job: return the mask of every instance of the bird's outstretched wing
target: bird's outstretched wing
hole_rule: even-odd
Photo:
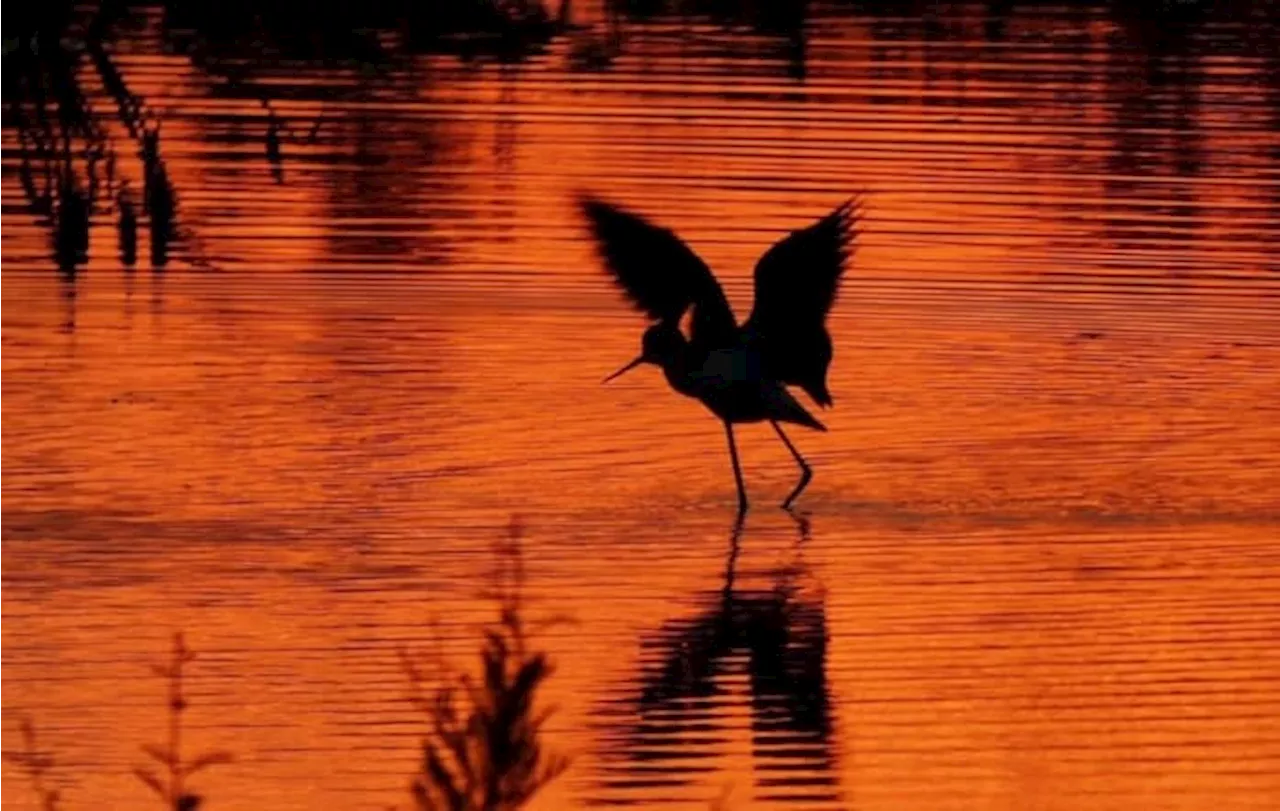
[[[861,212],[861,198],[855,195],[825,217],[806,228],[795,231],[771,247],[758,262],[755,269],[755,293],[752,313],[744,326],[748,339],[761,352],[767,372],[781,382],[801,386],[819,405],[830,405],[832,400],[826,385],[826,372],[832,356],[831,340],[825,328],[825,319],[836,297],[839,282],[853,253],[856,228]]]
[[[625,210],[586,194],[579,194],[578,203],[591,226],[601,258],[616,282],[638,309],[653,319],[678,323],[686,309],[693,306],[692,341],[723,345],[732,340],[736,332],[736,321],[722,289],[707,265],[674,233]]]

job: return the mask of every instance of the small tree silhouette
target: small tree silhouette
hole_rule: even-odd
[[[182,733],[182,715],[188,706],[183,691],[183,668],[196,658],[196,654],[185,647],[182,632],[177,632],[174,637],[173,649],[168,663],[164,665],[152,665],[152,671],[168,681],[169,736],[166,746],[142,745],[142,750],[164,768],[162,775],[147,767],[134,767],[134,774],[157,794],[171,811],[196,811],[202,801],[202,797],[189,791],[186,786],[187,778],[208,767],[231,762],[234,758],[229,752],[221,751],[206,752],[189,761],[184,761],[181,753]]]
[[[504,811],[520,808],[568,767],[569,759],[543,750],[541,728],[554,709],[537,709],[537,690],[554,670],[545,652],[530,649],[520,598],[524,575],[520,550],[521,526],[513,519],[506,543],[497,544],[499,619],[485,630],[479,678],[451,672],[436,686],[427,690],[421,670],[402,651],[402,660],[413,690],[412,699],[428,720],[420,769],[410,789],[418,811]]]

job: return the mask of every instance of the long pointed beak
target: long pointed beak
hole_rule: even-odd
[[[645,361],[644,355],[641,355],[617,371],[605,378],[601,383],[606,383],[614,379],[631,370]]]

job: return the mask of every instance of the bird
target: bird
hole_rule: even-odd
[[[781,422],[824,432],[828,430],[786,388],[796,385],[823,409],[834,404],[825,378],[833,356],[832,342],[825,324],[855,245],[855,239],[862,212],[862,193],[854,194],[821,219],[782,238],[765,252],[754,268],[755,299],[748,320],[739,324],[720,285],[708,265],[672,231],[589,192],[578,191],[577,204],[589,227],[602,265],[635,309],[654,322],[643,332],[640,355],[602,381],[606,383],[644,363],[660,366],[669,385],[678,393],[701,401],[724,424],[738,496],[738,516],[750,508],[733,431],[734,424],[768,421],[801,469],[801,479],[780,506],[788,510],[812,480],[812,469],[783,430]],[[688,314],[688,337],[680,328]]]

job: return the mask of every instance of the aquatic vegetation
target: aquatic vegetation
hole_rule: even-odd
[[[431,680],[407,652],[400,653],[411,686],[411,700],[426,720],[420,768],[409,787],[414,808],[423,811],[506,811],[524,806],[542,788],[562,774],[570,759],[546,749],[541,730],[554,709],[539,706],[538,693],[554,670],[547,654],[532,645],[520,598],[524,577],[519,547],[520,527],[513,522],[507,543],[497,545],[497,590],[491,594],[498,606],[498,617],[483,629],[477,676],[439,666]],[[167,682],[167,737],[163,745],[147,744],[140,748],[156,765],[136,766],[133,773],[173,811],[196,811],[205,797],[192,789],[189,779],[208,768],[235,760],[230,752],[218,750],[187,756],[183,750],[183,716],[189,707],[184,688],[187,666],[197,658],[180,632],[175,634],[167,662],[152,666],[152,671]],[[4,756],[25,770],[42,811],[59,810],[60,793],[48,785],[54,758],[38,749],[33,724],[23,721],[24,750]]]
[[[188,706],[183,689],[184,667],[196,658],[196,654],[185,646],[183,634],[175,633],[171,655],[166,663],[152,666],[152,671],[167,681],[168,736],[165,745],[143,745],[141,750],[163,767],[160,771],[147,767],[135,767],[134,774],[156,793],[166,807],[175,811],[195,811],[204,799],[190,790],[187,779],[212,766],[232,762],[233,754],[223,751],[209,751],[186,760],[182,751],[183,714]],[[3,754],[5,759],[19,766],[27,775],[41,811],[59,811],[61,797],[60,792],[49,785],[54,762],[53,756],[39,749],[34,724],[28,719],[24,719],[21,726],[23,742],[23,751]]]
[[[176,811],[193,811],[202,803],[202,797],[189,789],[188,778],[212,766],[232,762],[233,754],[223,751],[206,752],[188,760],[184,760],[182,750],[182,716],[188,705],[183,690],[183,668],[196,658],[196,654],[185,646],[182,632],[175,635],[169,662],[163,665],[152,665],[153,672],[166,679],[168,686],[168,738],[164,746],[143,745],[141,749],[164,769],[158,773],[149,767],[135,767],[134,774],[164,801],[167,807]]]
[[[524,575],[519,552],[520,527],[513,521],[508,544],[498,547],[498,620],[484,631],[479,678],[463,673],[448,673],[432,687],[410,656],[402,652],[402,660],[413,689],[411,698],[427,721],[420,768],[411,785],[414,806],[421,811],[497,811],[520,808],[568,767],[569,759],[545,750],[541,731],[553,709],[537,707],[537,691],[554,670],[545,652],[531,648],[519,598]]]
[[[49,786],[49,780],[54,764],[53,756],[43,752],[39,749],[35,727],[29,718],[24,718],[21,723],[23,748],[20,752],[4,753],[3,758],[17,765],[24,771],[38,802],[41,811],[55,811],[59,808],[60,792],[56,789]]]

